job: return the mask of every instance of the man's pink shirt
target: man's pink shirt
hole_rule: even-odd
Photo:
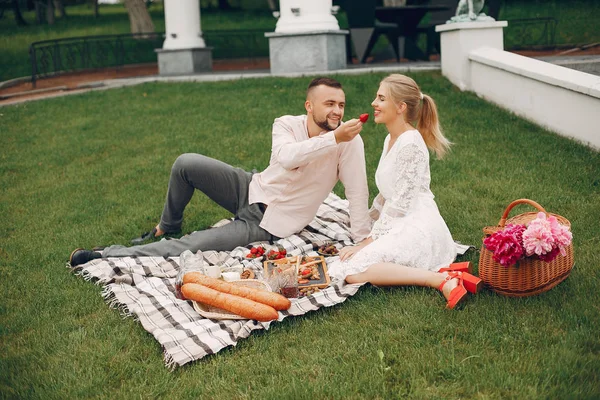
[[[312,221],[319,207],[331,191],[339,179],[344,185],[346,197],[349,201],[349,208],[352,238],[356,242],[361,241],[369,235],[371,228],[371,220],[368,214],[368,191],[363,140],[358,134],[352,141],[337,144],[333,132],[323,132],[318,136],[309,139],[306,114],[301,116],[284,116],[274,120],[272,135],[272,152],[269,166],[261,173],[254,174],[249,189],[249,203],[263,203],[268,206],[260,225],[264,229],[276,236],[283,238],[300,231]]]

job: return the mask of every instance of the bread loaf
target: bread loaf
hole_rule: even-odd
[[[282,295],[264,290],[242,286],[206,276],[199,272],[190,272],[184,275],[183,284],[190,283],[194,283],[202,285],[220,292],[234,295],[242,297],[264,304],[268,305],[279,311],[289,309],[291,305],[291,301]]]
[[[220,308],[243,317],[264,322],[273,320],[278,318],[278,312],[272,307],[249,299],[234,295],[221,292],[196,283],[184,283],[181,289],[183,296],[187,299],[192,300]]]

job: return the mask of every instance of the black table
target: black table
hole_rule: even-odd
[[[406,58],[414,60],[427,58],[421,49],[417,45],[417,28],[420,22],[428,12],[437,11],[448,10],[450,7],[427,5],[408,5],[396,7],[376,7],[376,18],[382,22],[388,22],[398,24],[400,31],[400,36],[399,43],[400,53]]]

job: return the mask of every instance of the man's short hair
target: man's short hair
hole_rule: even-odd
[[[313,79],[309,84],[307,90],[307,95],[309,94],[312,89],[318,86],[322,85],[338,89],[343,89],[341,83],[334,79],[326,77],[320,77]]]

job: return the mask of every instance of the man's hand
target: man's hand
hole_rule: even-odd
[[[338,127],[334,132],[335,137],[338,144],[342,142],[346,142],[350,141],[360,133],[362,129],[363,124],[357,119],[351,119]]]

